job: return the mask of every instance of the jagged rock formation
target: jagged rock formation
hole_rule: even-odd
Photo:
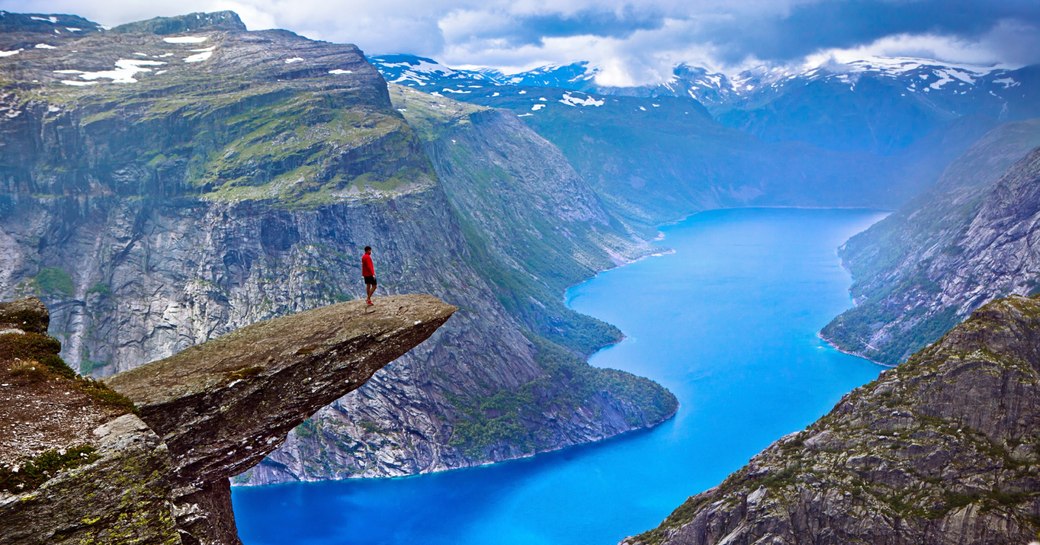
[[[88,379],[76,378],[52,352],[10,349],[46,328],[48,316],[39,301],[0,307],[0,321],[44,324],[26,331],[9,326],[0,337],[0,373],[5,410],[0,423],[28,427],[31,433],[5,433],[0,440],[0,540],[12,544],[78,544],[89,543],[238,544],[227,479],[261,460],[284,440],[287,433],[319,408],[363,384],[377,370],[425,340],[457,310],[431,296],[384,297],[372,308],[360,301],[343,303],[259,323],[167,358],[109,378],[110,390]],[[50,425],[55,416],[75,412],[75,424]]]
[[[949,167],[935,187],[873,227],[849,240],[839,252],[855,279],[851,291],[858,305],[839,316],[824,328],[821,334],[840,348],[892,365],[934,340],[981,305],[996,298],[1012,294],[1032,294],[1040,284],[1040,248],[1036,239],[1040,199],[1037,189],[1040,174],[1040,119],[1003,125],[990,133]]]
[[[383,293],[429,292],[461,308],[457,316],[427,344],[290,434],[284,457],[255,469],[243,482],[401,475],[486,463],[594,440],[662,421],[674,412],[675,398],[651,381],[588,367],[578,358],[618,338],[616,329],[564,309],[559,301],[561,288],[646,251],[625,226],[613,218],[555,149],[522,125],[485,112],[473,118],[482,131],[465,140],[467,157],[435,154],[449,142],[436,139],[453,121],[433,115],[424,129],[415,128],[392,104],[385,82],[354,46],[311,41],[284,31],[246,32],[231,13],[159,19],[103,31],[56,33],[49,16],[12,18],[11,32],[0,33],[0,50],[17,51],[0,61],[0,296],[39,294],[53,311],[51,332],[62,341],[64,358],[84,373],[103,377],[160,358],[257,321],[357,297],[363,292],[357,264],[362,246],[373,244]],[[503,166],[480,190],[464,188],[468,165],[486,160]],[[516,206],[506,195],[525,197],[523,214],[500,216],[499,211]],[[540,255],[552,268],[523,254],[524,248],[553,250]],[[531,396],[538,404],[516,406],[517,395]],[[510,137],[486,137],[501,129]]]
[[[879,545],[965,544],[986,545],[1027,544],[1040,536],[1040,299],[1015,296],[987,304],[937,342],[898,367],[884,372],[877,380],[848,394],[831,412],[805,430],[780,439],[715,488],[690,498],[656,529],[623,542],[627,544],[749,544],[753,543],[834,545],[856,543]]]

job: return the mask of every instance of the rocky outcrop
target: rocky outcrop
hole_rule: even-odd
[[[1010,294],[1032,294],[1040,284],[1040,253],[1036,239],[1040,195],[1036,190],[1040,168],[1040,120],[1007,124],[991,132],[963,156],[951,164],[934,188],[873,227],[849,240],[839,252],[855,278],[851,290],[857,305],[836,318],[821,331],[823,336],[841,348],[887,364],[895,364],[937,338],[985,302]]]
[[[372,308],[360,301],[338,304],[256,324],[160,361],[109,378],[113,391],[92,381],[44,369],[44,353],[0,352],[5,411],[0,420],[8,428],[14,420],[41,433],[5,433],[0,440],[0,539],[11,544],[133,543],[238,544],[230,499],[229,478],[254,464],[281,444],[289,430],[305,421],[314,411],[366,382],[377,370],[431,336],[457,309],[429,296],[398,296],[380,299]],[[48,427],[53,415],[74,407],[81,425]],[[27,315],[26,308],[38,308],[38,301],[0,308],[0,318]],[[0,350],[5,350],[14,340],[31,332],[0,334]],[[136,403],[135,414],[111,401],[122,394]],[[46,314],[30,317],[45,322]]]
[[[559,297],[563,287],[646,251],[625,226],[609,215],[557,151],[522,125],[485,112],[475,117],[483,131],[465,140],[465,154],[437,155],[433,149],[449,149],[450,121],[442,116],[419,128],[395,109],[383,80],[355,46],[312,41],[284,31],[245,32],[227,14],[152,21],[55,41],[53,49],[28,49],[1,59],[0,114],[0,296],[40,295],[54,313],[50,332],[62,341],[65,360],[85,374],[102,378],[156,360],[258,321],[363,296],[357,261],[365,244],[374,246],[382,294],[428,292],[461,308],[456,317],[423,346],[289,434],[285,451],[240,479],[250,483],[409,474],[482,464],[605,437],[662,421],[674,411],[674,397],[650,381],[585,366],[580,357],[618,338],[617,329],[564,309]],[[502,169],[494,183],[467,189],[468,159]],[[37,36],[29,27],[20,34],[0,34],[0,51]],[[526,258],[524,248],[552,248],[543,262]],[[504,216],[516,196],[526,199],[523,213]],[[506,399],[511,410],[484,406],[486,399]],[[567,363],[567,373],[554,364],[560,354]],[[501,128],[509,137],[487,137]],[[533,403],[515,404],[520,393]]]
[[[146,542],[160,544],[181,543],[173,522],[170,482],[162,478],[171,468],[169,454],[157,435],[137,417],[117,394],[90,380],[80,379],[56,356],[61,345],[45,335],[50,314],[39,299],[31,298],[0,304],[0,490],[0,542],[15,544],[62,544]]]
[[[987,304],[937,342],[869,384],[846,395],[831,412],[805,430],[780,439],[715,488],[690,498],[656,529],[624,541],[628,544],[717,544],[750,543],[835,545],[853,543],[881,545],[964,544],[985,545],[1025,544],[1040,537],[1040,299],[1015,296]]]

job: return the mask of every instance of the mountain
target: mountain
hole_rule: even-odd
[[[636,224],[651,225],[702,209],[731,206],[900,206],[935,180],[946,165],[1001,121],[1035,116],[1036,67],[1012,71],[909,59],[875,59],[792,72],[778,69],[752,69],[732,78],[688,65],[677,66],[673,78],[658,86],[612,88],[595,85],[596,69],[587,63],[545,67],[509,76],[492,70],[451,69],[426,58],[395,55],[371,58],[387,80],[440,96],[511,111],[559,148],[614,212]]]
[[[448,208],[456,212],[462,238],[470,251],[459,258],[490,286],[486,294],[498,312],[514,317],[528,342],[513,350],[511,366],[484,362],[490,356],[507,355],[480,338],[447,341],[446,347],[461,347],[469,361],[460,361],[462,354],[444,354],[465,371],[452,371],[439,362],[422,381],[445,382],[432,392],[405,392],[410,398],[400,399],[400,383],[409,379],[384,373],[374,378],[370,387],[319,412],[320,422],[297,429],[285,446],[238,481],[254,484],[296,478],[318,479],[329,474],[376,476],[472,465],[475,460],[502,460],[602,438],[630,429],[652,425],[676,411],[675,397],[653,383],[613,370],[591,368],[575,356],[574,350],[586,355],[617,335],[615,328],[564,308],[560,294],[569,285],[632,251],[631,240],[614,232],[624,226],[605,213],[558,151],[510,115],[390,85],[391,99],[421,138],[441,182]],[[405,406],[404,426],[428,426],[424,399],[412,400],[411,395],[441,395],[436,404],[450,407],[453,428],[427,438],[422,458],[403,468],[386,463],[387,451],[402,448],[380,433],[390,407]],[[326,459],[358,459],[346,468],[329,468]],[[502,337],[512,331],[480,329],[479,334]],[[466,289],[453,286],[447,291],[455,296]],[[437,250],[428,258],[437,261]]]
[[[13,25],[0,40],[0,132],[0,295],[40,294],[52,309],[51,333],[61,340],[63,357],[86,375],[105,376],[156,360],[251,323],[360,296],[359,249],[372,244],[382,294],[429,292],[460,308],[455,317],[428,342],[291,432],[285,447],[240,480],[244,482],[413,474],[512,458],[602,438],[660,422],[675,412],[675,397],[654,383],[625,373],[588,367],[581,357],[620,337],[615,328],[565,309],[559,301],[562,287],[648,251],[606,208],[554,147],[515,120],[445,100],[435,107],[460,112],[406,119],[392,102],[384,80],[355,46],[312,41],[283,30],[248,32],[233,13],[223,12],[151,20],[106,30],[55,33],[49,15],[5,16]],[[527,209],[501,216],[522,195]],[[451,135],[464,144],[452,149],[442,135]],[[475,179],[469,168],[479,166],[485,174]]]
[[[846,395],[831,412],[806,429],[778,440],[716,487],[690,498],[655,529],[624,541],[628,545],[752,543],[836,545],[854,543],[881,545],[916,545],[926,543],[967,543],[989,545],[1032,542],[1040,535],[1040,377],[1040,300],[1014,296],[984,305],[971,318],[897,368],[885,371],[877,380]]]
[[[1040,283],[1040,262],[1033,244],[1040,198],[1035,189],[1040,176],[1040,119],[1006,124],[993,130],[947,168],[940,180],[932,189],[869,229],[847,241],[839,253],[855,279],[851,290],[857,305],[836,318],[822,330],[822,335],[842,349],[892,365],[930,342],[986,302],[1010,294],[1031,294]]]
[[[704,105],[715,115],[733,110],[754,110],[784,95],[815,85],[833,85],[849,94],[869,94],[879,88],[892,88],[902,98],[938,112],[966,115],[983,111],[989,114],[1024,118],[1036,116],[1036,87],[1040,67],[1032,66],[1020,69],[952,63],[929,59],[901,57],[869,57],[847,62],[834,61],[801,67],[754,67],[731,75],[684,63],[675,65],[670,78],[658,84],[624,87],[600,85],[595,80],[601,69],[585,61],[562,65],[549,65],[514,74],[506,74],[493,69],[452,69],[428,58],[399,54],[370,57],[371,61],[390,82],[422,88],[426,92],[453,93],[492,86],[545,87],[607,95],[649,98],[671,97],[692,99]]]

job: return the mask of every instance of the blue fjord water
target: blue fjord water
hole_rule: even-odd
[[[815,333],[832,317],[849,306],[849,279],[834,251],[846,239],[882,217],[878,212],[856,210],[742,209],[702,213],[665,228],[661,246],[675,251],[603,273],[567,291],[570,306],[619,326],[627,335],[626,340],[593,356],[592,365],[622,369],[657,380],[676,394],[682,404],[675,418],[659,427],[594,444],[498,465],[409,478],[283,485],[233,489],[233,501],[242,539],[246,545],[390,545],[612,545],[625,537],[654,527],[688,496],[712,487],[777,438],[800,429],[828,411],[845,393],[877,376],[881,367],[829,348]]]

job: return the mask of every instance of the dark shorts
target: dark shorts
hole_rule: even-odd
[[[377,281],[375,276],[364,276],[364,283],[367,285],[373,285],[373,286],[377,285]]]

